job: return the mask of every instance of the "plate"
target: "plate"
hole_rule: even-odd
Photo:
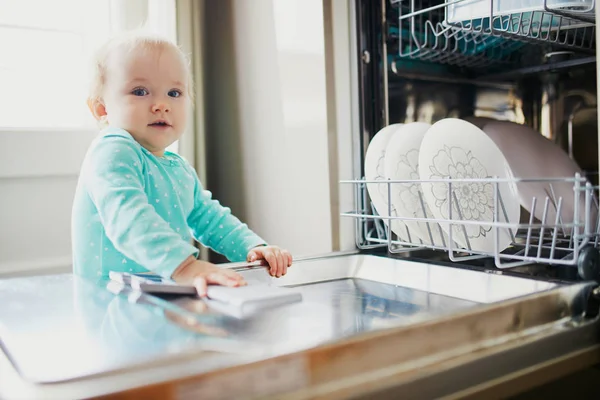
[[[419,180],[418,162],[421,143],[425,134],[432,125],[422,122],[412,122],[399,127],[393,134],[387,146],[385,158],[385,176],[391,180]],[[431,218],[432,214],[421,192],[421,185],[417,182],[412,183],[396,183],[391,186],[392,190],[391,199],[393,208],[399,217],[420,218]],[[447,247],[448,237],[444,232],[439,224],[420,221],[405,221],[393,220],[391,228],[398,236],[407,236],[406,227],[408,227],[411,236],[409,240],[413,242],[419,238],[423,243],[443,247]]]
[[[519,222],[520,212],[520,204],[516,184],[512,182],[502,182],[497,185],[506,213],[499,209],[499,221],[511,224],[512,228],[493,228],[495,208],[495,184],[488,182],[456,182],[452,184],[452,199],[449,198],[449,185],[445,182],[422,182],[422,192],[435,218],[445,219],[486,222],[490,225],[454,224],[441,223],[442,228],[449,233],[452,226],[452,239],[463,248],[486,253],[494,253],[496,236],[498,236],[498,253],[507,248],[512,243],[512,235]],[[503,154],[490,138],[480,129],[468,122],[458,119],[449,118],[437,122],[428,130],[423,139],[419,155],[419,175],[421,180],[454,179],[483,179],[496,177],[502,179],[513,179],[512,172]],[[453,204],[452,219],[449,214],[449,201]]]
[[[506,121],[495,121],[485,125],[483,130],[495,143],[505,156],[515,177],[520,178],[558,178],[554,182],[519,182],[517,186],[521,205],[529,212],[533,214],[539,221],[543,221],[545,199],[549,197],[549,204],[545,224],[555,224],[559,197],[562,201],[559,223],[572,223],[575,213],[575,197],[572,182],[561,182],[559,178],[573,178],[578,173],[583,176],[583,172],[563,149],[528,126]],[[585,206],[585,192],[580,192],[579,203],[580,221],[583,221]],[[536,200],[535,210],[533,210],[532,203],[534,196]],[[592,221],[596,220],[593,214]]]
[[[392,124],[385,127],[375,134],[368,146],[365,157],[365,180],[370,181],[387,181],[384,168],[387,145],[395,131],[404,124]],[[378,215],[385,217],[389,217],[388,194],[388,184],[368,183],[366,185],[368,193]],[[402,221],[397,220],[397,225],[400,226],[404,225]],[[392,216],[396,216],[395,209],[391,208]],[[387,226],[388,220],[384,219],[383,221]],[[406,235],[400,237],[404,240]]]
[[[497,121],[497,120],[492,118],[486,117],[471,116],[469,117],[465,117],[464,120],[476,126],[481,129],[483,129],[486,124]]]

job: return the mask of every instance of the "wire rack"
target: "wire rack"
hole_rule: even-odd
[[[399,15],[397,27],[390,27],[389,35],[398,40],[398,55],[400,59],[410,59],[475,68],[487,66],[493,64],[512,63],[516,57],[515,52],[528,42],[542,43],[557,47],[591,53],[595,51],[594,0],[582,7],[560,8],[553,8],[548,5],[548,0],[537,1],[539,7],[518,12],[504,11],[498,4],[506,5],[509,0],[455,0],[442,3],[430,0],[398,0],[392,1]],[[472,12],[468,6],[477,5],[479,11],[484,8],[485,12],[477,14]],[[463,12],[456,12],[462,8]]]
[[[429,249],[447,252],[450,259],[457,262],[480,258],[493,257],[498,268],[511,268],[533,263],[574,266],[581,262],[580,256],[585,249],[598,247],[600,235],[600,215],[596,198],[599,186],[594,186],[586,179],[578,175],[572,178],[550,179],[471,179],[367,181],[363,179],[340,181],[341,184],[354,185],[356,210],[341,213],[341,216],[355,218],[356,245],[360,250],[387,246],[389,253],[399,253],[423,249]],[[531,216],[526,222],[508,221],[505,200],[501,196],[499,186],[506,183],[523,184],[544,184],[550,187],[550,195],[544,198],[533,198],[529,208]],[[494,185],[493,219],[465,218],[458,208],[460,184],[477,182]],[[421,184],[426,182],[445,185],[447,192],[449,215],[447,219],[434,218],[423,200]],[[391,200],[391,194],[399,185],[415,185],[418,189],[420,209],[399,216]],[[466,229],[473,226],[486,227],[494,241],[494,251],[483,251],[470,245]],[[388,194],[387,209],[377,213],[368,195],[366,184],[385,185]],[[396,220],[417,222],[426,227],[425,236],[421,227],[421,238],[404,225],[401,239],[391,228]],[[554,196],[553,185],[573,184],[573,198],[565,199]],[[572,201],[573,217],[567,222],[563,221],[565,204]],[[512,241],[506,249],[499,246],[499,239],[502,234],[508,234]],[[544,207],[541,221],[535,218],[537,207]],[[463,246],[456,245],[456,239],[464,239],[467,244]],[[465,235],[460,238],[455,235]]]

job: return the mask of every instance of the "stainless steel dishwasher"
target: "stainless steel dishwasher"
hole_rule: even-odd
[[[285,277],[273,280],[259,268],[237,268],[252,283],[294,287],[302,292],[304,301],[240,318],[225,314],[192,297],[168,298],[143,294],[104,280],[92,282],[68,274],[0,280],[0,337],[3,353],[0,363],[0,398],[75,398],[109,396],[116,398],[349,398],[377,396],[399,398],[503,398],[599,363],[600,355],[598,221],[590,216],[597,212],[598,131],[596,113],[596,59],[595,2],[563,3],[544,0],[525,8],[508,1],[349,0],[347,18],[356,99],[352,142],[354,179],[339,182],[340,188],[352,187],[353,209],[341,209],[341,218],[352,221],[356,250],[298,260]],[[504,119],[525,123],[560,145],[586,170],[582,176],[553,178],[557,183],[573,185],[573,196],[586,200],[569,223],[524,218],[514,230],[511,245],[501,252],[485,251],[433,240],[417,240],[410,234],[401,239],[390,231],[392,218],[378,216],[367,193],[363,165],[367,145],[378,130],[392,123],[419,121],[432,123],[447,117]],[[489,224],[492,234],[503,228],[501,202],[496,193],[496,219]],[[419,222],[426,224],[441,222],[424,213]],[[538,203],[561,203],[552,196]],[[455,216],[453,225],[467,223]],[[446,181],[449,193],[456,182]],[[389,188],[404,182],[387,181]]]

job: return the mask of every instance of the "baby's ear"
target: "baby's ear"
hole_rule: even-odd
[[[87,103],[88,106],[92,114],[97,121],[103,121],[105,120],[107,115],[106,108],[104,104],[100,99],[96,98],[88,98]]]

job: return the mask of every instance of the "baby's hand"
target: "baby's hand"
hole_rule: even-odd
[[[281,277],[286,274],[288,267],[292,265],[292,255],[286,250],[281,249],[276,246],[260,246],[252,249],[248,252],[247,261],[252,262],[258,260],[266,260],[268,263],[270,268],[269,272],[271,276]]]
[[[177,268],[171,277],[176,282],[182,284],[193,284],[196,288],[200,297],[205,297],[207,294],[207,286],[210,284],[215,284],[232,287],[243,286],[247,284],[241,275],[232,270],[222,269],[217,267],[213,264],[208,262],[197,260],[191,256]]]

